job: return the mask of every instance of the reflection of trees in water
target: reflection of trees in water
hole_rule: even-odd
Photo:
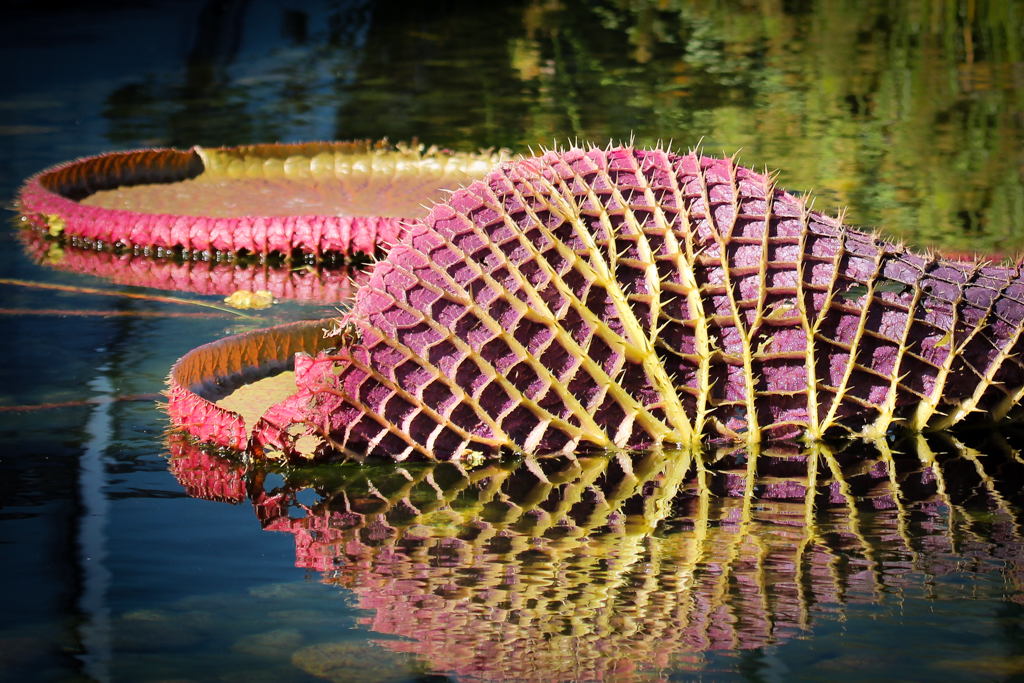
[[[309,136],[418,138],[460,149],[547,144],[575,137],[600,142],[634,136],[642,143],[673,139],[685,147],[703,138],[710,151],[742,149],[745,159],[783,169],[782,185],[822,193],[830,204],[851,205],[853,223],[878,225],[920,244],[938,244],[947,249],[1013,251],[1024,243],[1024,100],[1024,18],[1011,0],[917,0],[907,3],[626,1],[535,0],[529,4],[419,3],[402,0],[386,3],[356,2],[324,7],[323,31],[293,11],[279,14],[285,43],[242,65],[231,59],[241,24],[222,15],[199,32],[195,50],[180,74],[150,77],[112,92],[105,113],[111,124],[110,139],[123,144],[218,145]]]
[[[672,138],[688,144],[704,136],[710,145],[742,146],[746,155],[785,169],[790,186],[825,188],[840,203],[852,203],[856,220],[890,227],[918,241],[937,241],[952,247],[994,247],[1022,235],[1020,96],[1024,86],[1020,55],[1021,21],[1005,2],[969,3],[965,1],[880,7],[859,3],[824,3],[819,6],[626,2],[593,4],[536,2],[524,8],[408,5],[347,6],[332,12],[325,36],[291,28],[303,50],[280,52],[264,83],[229,76],[226,62],[214,48],[195,49],[180,83],[154,78],[121,88],[111,96],[107,112],[115,141],[159,140],[171,144],[224,144],[290,135],[317,107],[334,110],[337,137],[420,137],[456,146],[535,144],[577,135],[596,140],[635,134],[643,141]],[[203,44],[229,46],[232,42],[213,29],[199,34],[219,36]],[[286,13],[281,29],[303,24]]]
[[[703,137],[710,150],[743,148],[744,158],[784,169],[781,183],[792,188],[811,188],[838,204],[852,206],[852,222],[880,225],[918,243],[961,249],[995,249],[1007,254],[1024,243],[1024,145],[1020,112],[1024,102],[1024,19],[1013,2],[960,0],[890,4],[856,3],[759,3],[626,0],[605,3],[535,2],[527,17],[530,45],[520,69],[538,93],[525,118],[525,139],[543,141],[552,137],[551,121],[560,120],[558,134],[578,133],[596,141],[635,134],[642,143],[671,138],[686,146]],[[580,111],[579,124],[566,125]]]
[[[331,91],[336,82],[352,78],[352,51],[361,44],[367,23],[366,0],[322,3],[324,30],[311,34],[309,13],[294,9],[258,6],[253,0],[209,1],[199,15],[192,47],[179,72],[147,74],[142,80],[119,87],[108,96],[103,114],[110,123],[108,138],[115,144],[188,147],[199,145],[216,146],[326,136],[324,113],[338,104]],[[263,21],[266,15],[277,21],[281,41],[267,46],[262,54],[239,53],[247,36],[251,41],[265,26],[252,27],[253,22]]]
[[[252,123],[236,88],[232,88],[226,71],[235,58],[241,42],[245,15],[249,0],[229,0],[228,2],[210,1],[205,4],[198,17],[194,42],[187,58],[181,80],[175,83],[168,83],[151,74],[140,83],[132,83],[121,87],[110,94],[103,114],[113,123],[108,137],[115,143],[132,143],[139,140],[156,144],[188,147],[195,144],[207,144],[197,138],[207,126],[211,111],[216,111],[218,116],[231,121],[243,138],[252,133]]]
[[[1024,460],[999,436],[975,448],[941,436],[833,450],[823,447],[750,453],[740,449],[702,454],[658,453],[492,464],[467,471],[450,464],[335,467],[286,472],[284,484],[270,489],[266,471],[248,470],[172,439],[171,468],[190,495],[235,503],[251,501],[264,528],[295,534],[297,565],[322,572],[323,580],[353,589],[373,631],[406,638],[386,645],[428,657],[434,668],[469,679],[544,680],[648,677],[661,668],[700,666],[704,650],[757,648],[799,636],[821,619],[842,618],[849,605],[898,602],[913,594],[935,599],[963,597],[956,583],[936,578],[957,573],[1002,575],[1007,597],[1021,602],[1024,574],[1019,502]]]
[[[222,69],[207,63],[196,63],[187,65],[180,82],[169,82],[151,74],[141,82],[123,86],[109,96],[103,114],[112,123],[108,137],[113,143],[133,145],[144,144],[185,148],[195,145],[238,144],[249,141],[261,134],[273,135],[278,132],[273,126],[259,125],[248,110],[244,89],[232,85],[224,75]]]

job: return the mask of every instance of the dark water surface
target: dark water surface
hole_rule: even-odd
[[[257,318],[205,317],[209,309],[138,299],[0,283],[0,441],[0,681],[775,680],[1024,680],[1024,543],[1021,529],[1022,439],[1013,433],[934,437],[842,452],[705,453],[704,470],[681,454],[549,464],[542,475],[514,462],[462,474],[442,466],[273,472],[248,468],[168,438],[158,395],[172,362],[198,344],[279,321],[330,316],[337,300],[282,303]],[[460,150],[630,139],[739,155],[742,163],[779,169],[781,186],[818,195],[818,210],[848,209],[848,219],[942,251],[1012,255],[1024,249],[1024,2],[812,2],[538,1],[523,3],[236,0],[76,3],[55,1],[6,3],[0,13],[0,201],[11,202],[22,179],[54,163],[114,149],[352,138],[412,139]],[[0,278],[126,293],[166,293],[49,266],[61,253],[25,249],[13,222],[0,231]],[[184,292],[181,296],[215,303],[220,297]]]

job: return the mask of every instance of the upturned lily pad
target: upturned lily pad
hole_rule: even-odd
[[[1024,282],[1019,265],[948,261],[931,254],[920,254],[810,209],[808,199],[777,190],[773,178],[739,166],[732,160],[622,147],[611,149],[573,149],[502,164],[413,223],[358,291],[353,309],[329,331],[337,348],[296,361],[297,394],[267,411],[252,436],[253,452],[302,459],[368,458],[463,460],[496,453],[549,454],[613,448],[692,447],[709,440],[755,443],[852,435],[879,437],[893,430],[942,429],[968,420],[998,422],[1024,397]],[[316,437],[315,449],[296,449],[299,436]]]
[[[362,142],[248,146],[181,151],[168,149],[110,153],[69,163],[44,171],[29,180],[19,195],[19,208],[25,218],[50,233],[129,248],[182,249],[187,251],[290,255],[295,251],[318,255],[362,253],[372,255],[379,247],[397,240],[403,220],[423,216],[428,205],[443,198],[442,192],[480,177],[503,157],[501,153],[462,154],[424,147]]]

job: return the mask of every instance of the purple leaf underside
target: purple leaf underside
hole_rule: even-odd
[[[708,439],[752,443],[850,434],[877,438],[898,427],[915,431],[946,428],[969,418],[998,421],[1020,400],[1024,381],[1020,333],[1024,310],[1024,286],[1018,265],[954,262],[909,250],[809,209],[807,200],[778,189],[771,178],[722,159],[630,148],[567,150],[503,164],[414,223],[358,292],[353,310],[337,326],[338,348],[297,364],[299,392],[258,424],[254,442],[292,457],[461,459],[502,450],[535,453],[698,444]],[[313,453],[294,452],[296,424],[323,441]]]

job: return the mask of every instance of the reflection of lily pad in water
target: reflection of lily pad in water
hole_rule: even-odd
[[[407,680],[419,672],[422,668],[412,656],[402,655],[365,641],[344,641],[338,643],[315,645],[300,650],[293,655],[292,662],[295,666],[314,676],[339,683],[388,683]]]
[[[28,181],[19,196],[19,209],[28,222],[51,233],[98,243],[135,247],[192,251],[291,255],[294,250],[314,254],[373,254],[378,247],[392,242],[400,235],[402,220],[422,215],[425,206],[441,199],[443,189],[457,187],[481,176],[503,156],[499,153],[462,154],[423,148],[354,142],[248,146],[233,148],[117,152],[69,163],[44,171]]]
[[[961,586],[942,577],[981,573],[1001,598],[1024,601],[1024,543],[1015,519],[1024,493],[1024,461],[997,435],[979,449],[941,435],[833,449],[824,446],[632,454],[490,463],[467,470],[452,462],[266,469],[259,463],[245,471],[248,496],[264,529],[294,535],[297,566],[322,572],[323,581],[351,590],[366,613],[362,624],[398,640],[380,641],[383,647],[424,656],[434,671],[453,672],[462,680],[534,681],[540,683],[576,680],[657,681],[663,668],[702,668],[709,650],[762,648],[800,637],[822,621],[843,620],[862,605],[889,604],[893,594],[936,601],[963,598]],[[171,469],[201,496],[200,478],[209,476],[211,494],[243,464],[226,458],[212,458],[190,477],[187,442],[177,441]],[[821,669],[851,669],[840,661],[821,659]],[[877,672],[888,653],[871,660]]]
[[[341,303],[351,299],[359,283],[367,278],[363,271],[349,265],[304,264],[300,266],[285,262],[248,262],[244,260],[186,259],[172,256],[155,257],[124,250],[87,248],[45,236],[35,230],[21,230],[19,234],[29,258],[47,267],[62,271],[90,275],[107,279],[116,284],[188,292],[203,295],[227,296],[239,290],[268,291],[277,299],[324,305]]]

